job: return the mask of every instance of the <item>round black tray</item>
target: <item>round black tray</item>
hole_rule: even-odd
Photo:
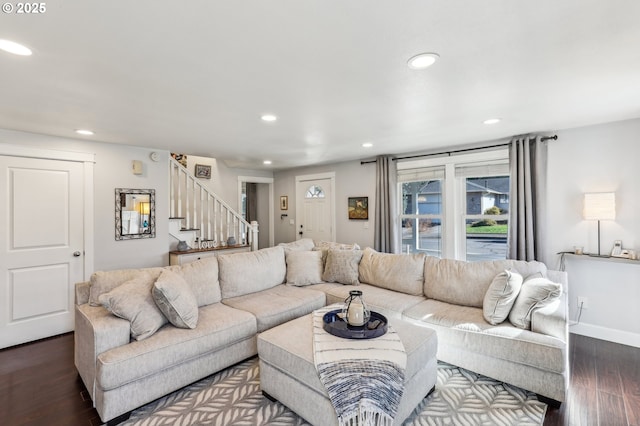
[[[351,326],[338,315],[342,310],[338,309],[327,312],[323,317],[323,328],[329,333],[339,337],[351,339],[369,339],[378,337],[384,335],[388,329],[388,325],[387,318],[383,315],[377,312],[371,311],[369,320],[364,326]]]

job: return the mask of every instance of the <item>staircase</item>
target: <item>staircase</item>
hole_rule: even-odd
[[[173,158],[169,156],[170,212],[170,226],[169,233],[179,241],[186,241],[191,248],[215,248],[247,246],[254,250],[258,250],[258,223],[254,221],[250,223],[215,194],[201,184],[197,178]]]

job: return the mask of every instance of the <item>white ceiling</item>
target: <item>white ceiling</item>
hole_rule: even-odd
[[[108,1],[62,0],[46,2],[47,11],[40,15],[1,14],[0,38],[23,43],[35,52],[28,58],[0,52],[0,128],[154,148],[218,158],[235,167],[262,168],[263,159],[272,159],[274,169],[362,158],[388,153],[399,154],[505,138],[517,134],[546,131],[640,117],[640,1],[600,0],[485,1],[438,0],[242,0],[170,2],[165,0]],[[406,67],[407,59],[420,52],[438,52],[442,58],[428,70],[416,71]],[[263,123],[259,116],[268,112],[280,117],[276,123]],[[91,128],[96,134],[89,138],[74,134],[76,128]],[[500,117],[504,121],[494,126],[482,125],[483,119]],[[373,148],[361,148],[363,142],[373,142]]]

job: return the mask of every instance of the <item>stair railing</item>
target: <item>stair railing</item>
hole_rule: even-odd
[[[250,246],[252,250],[258,250],[258,225],[256,221],[248,222],[217,195],[201,184],[195,176],[173,158],[169,156],[170,202],[170,217],[175,218],[181,218],[183,222],[183,230],[195,230],[201,241],[213,242],[217,246],[223,246],[233,237],[237,244]]]

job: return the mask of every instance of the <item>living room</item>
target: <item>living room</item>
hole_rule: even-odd
[[[382,135],[378,140],[370,131],[346,132],[332,138],[331,129],[325,128],[321,138],[333,139],[332,144],[319,151],[295,149],[295,145],[284,145],[284,138],[299,140],[307,135],[300,131],[284,135],[277,129],[286,125],[282,122],[318,119],[321,114],[305,117],[292,111],[300,106],[285,107],[286,103],[297,99],[287,90],[275,106],[267,102],[281,88],[265,90],[268,94],[251,95],[245,92],[259,93],[261,86],[251,85],[250,90],[240,87],[235,88],[246,97],[238,96],[237,103],[256,101],[252,118],[256,122],[236,124],[236,133],[241,134],[251,129],[250,138],[258,138],[265,147],[275,165],[267,166],[260,163],[266,155],[249,156],[250,147],[241,148],[245,153],[231,154],[227,145],[240,145],[246,136],[235,138],[233,134],[224,133],[220,138],[205,139],[198,133],[191,146],[187,123],[194,121],[208,122],[210,111],[204,116],[205,106],[209,101],[200,99],[196,106],[182,105],[185,117],[169,121],[166,116],[147,115],[159,101],[141,102],[135,109],[130,103],[143,97],[151,88],[139,89],[133,87],[140,76],[130,79],[124,78],[128,68],[120,64],[109,68],[113,80],[117,82],[122,78],[126,84],[113,93],[117,103],[128,104],[123,114],[133,117],[127,120],[120,116],[105,117],[104,111],[84,114],[80,110],[91,110],[91,103],[107,102],[109,97],[107,79],[94,81],[95,86],[85,86],[92,80],[82,74],[91,74],[92,65],[86,63],[79,66],[77,74],[67,78],[59,68],[53,67],[50,75],[45,77],[46,69],[38,71],[26,69],[28,63],[22,57],[17,65],[13,57],[3,54],[0,59],[10,78],[4,79],[2,92],[6,94],[0,104],[3,117],[0,121],[0,141],[4,149],[7,145],[42,150],[89,153],[94,157],[92,169],[93,179],[89,227],[84,229],[83,239],[86,256],[82,278],[86,281],[94,271],[168,265],[168,251],[175,249],[176,242],[169,234],[169,220],[167,174],[166,161],[172,152],[183,153],[198,159],[200,163],[212,166],[212,179],[206,183],[231,206],[239,206],[238,181],[239,176],[273,179],[274,202],[273,221],[273,244],[294,241],[297,237],[295,176],[335,173],[335,231],[338,242],[355,243],[362,247],[374,246],[373,207],[376,195],[375,186],[375,167],[371,164],[360,164],[382,154],[407,156],[507,143],[516,135],[533,133],[548,136],[557,135],[557,140],[548,140],[547,186],[543,201],[546,207],[544,239],[538,259],[552,269],[561,269],[561,252],[574,251],[574,247],[583,247],[584,253],[594,253],[601,249],[604,254],[610,253],[615,241],[620,240],[624,249],[640,251],[640,225],[635,215],[640,208],[639,193],[636,186],[638,180],[636,165],[640,155],[640,148],[636,142],[640,129],[640,107],[638,103],[640,86],[634,72],[638,65],[638,57],[633,48],[639,34],[626,19],[635,13],[638,7],[628,2],[604,5],[593,2],[586,6],[576,3],[570,6],[556,8],[551,3],[540,6],[545,13],[528,9],[512,11],[515,17],[525,20],[523,26],[539,24],[549,20],[545,27],[547,39],[536,46],[550,47],[556,44],[564,45],[563,53],[574,55],[573,59],[562,59],[563,67],[573,61],[589,67],[582,72],[572,69],[569,73],[553,62],[560,60],[558,51],[540,57],[547,63],[539,69],[553,69],[564,78],[550,83],[558,93],[554,96],[544,90],[538,98],[514,90],[513,85],[531,85],[531,81],[512,81],[509,88],[513,93],[499,96],[500,81],[481,81],[482,85],[491,86],[491,91],[483,92],[485,99],[500,98],[500,102],[486,101],[490,105],[472,112],[456,113],[456,102],[471,102],[470,98],[458,97],[455,87],[446,86],[451,92],[451,98],[441,97],[435,103],[442,112],[427,120],[430,127],[434,121],[446,122],[457,115],[462,117],[455,124],[446,126],[440,132],[453,132],[459,127],[466,131],[464,137],[455,138],[447,134],[439,134],[426,126],[410,132],[411,138],[401,135],[401,139],[413,139],[402,149],[394,140],[394,130],[400,133],[404,126],[410,127],[416,125],[409,121],[397,124],[390,132],[376,126],[377,117],[363,125],[363,115],[372,115],[364,103],[344,101],[344,108],[362,109],[342,120],[334,115],[347,114],[344,110],[333,111],[325,116],[331,125],[361,129],[369,127]],[[640,296],[637,284],[640,280],[639,262],[573,256],[569,254],[562,259],[569,276],[569,315],[571,322],[570,333],[640,348],[640,328],[635,303]],[[156,238],[114,242],[114,205],[113,194],[114,188],[153,188],[156,192]],[[5,14],[2,19],[3,27],[0,37],[29,44],[34,50],[33,60],[47,53],[41,32],[53,38],[47,43],[56,44],[53,36],[69,18],[60,16],[68,13],[69,4],[49,6],[49,10],[42,16],[29,16],[21,17]],[[404,63],[410,57],[403,57],[403,71],[415,73],[403,77],[431,89],[437,84],[429,80],[429,71],[453,72],[452,54],[440,47],[444,42],[429,45],[429,33],[421,34],[417,29],[421,20],[414,16],[409,26],[419,40],[419,48],[411,53],[433,50],[439,51],[440,58],[431,69],[420,71],[427,74],[416,75],[414,70],[408,70]],[[616,203],[615,220],[603,220],[600,224],[590,220],[584,220],[582,214],[584,193],[614,191]],[[49,103],[21,87],[27,85],[28,77],[39,86],[46,84],[56,87],[71,85],[74,79],[79,79],[88,93],[101,92],[95,96],[85,97],[77,86],[68,91],[74,93],[73,108],[63,102],[69,94],[64,90],[51,100],[53,110],[69,108],[69,112],[59,113],[43,108]],[[509,20],[505,17],[496,17],[493,23],[488,11],[475,11],[487,20],[475,19],[467,12],[463,14],[464,20],[455,24],[457,28],[474,23],[467,36],[475,35],[490,27],[494,30]],[[348,197],[368,197],[369,203],[370,221],[349,220],[347,216]],[[254,5],[260,11],[249,14],[250,22],[263,32],[267,30],[259,22],[262,16],[287,22],[285,11],[276,12]],[[354,44],[370,37],[374,30],[383,31],[389,24],[382,15],[383,8],[373,14],[371,28],[355,39]],[[532,29],[520,33],[510,26],[508,30],[517,36],[514,43],[526,51],[527,37],[534,37]],[[440,10],[441,6],[434,2],[428,5],[444,15],[442,22],[453,25],[453,16],[460,10]],[[587,61],[600,53],[593,47],[606,48],[609,62],[595,66]],[[80,45],[61,55],[65,60],[74,61],[82,56],[80,49],[88,48],[79,41]],[[416,10],[426,15],[430,8],[413,4],[400,14],[396,12],[394,19],[398,20],[403,16],[414,15],[409,11]],[[270,124],[260,122],[260,116],[267,108],[278,113],[278,121]],[[343,12],[353,19],[361,13],[365,13],[366,5],[357,1],[353,9]],[[363,70],[352,71],[347,66],[339,72],[350,74],[349,81],[360,91],[356,83]],[[600,33],[588,35],[577,27],[594,28],[598,22],[606,22]],[[322,8],[321,24],[331,23],[343,27],[331,19],[331,10]],[[95,130],[95,136],[79,136],[72,131],[86,126]],[[132,160],[142,161],[143,171],[142,175],[134,175],[131,170]],[[504,120],[493,126],[482,125],[482,121],[493,116],[497,114]],[[101,6],[98,14],[116,20],[117,12]],[[289,207],[286,211],[277,207],[281,196],[288,197]],[[157,89],[163,88],[170,92],[174,90],[163,81],[151,81]],[[90,33],[89,24],[76,24],[75,31]],[[405,108],[410,110],[413,103],[420,100],[407,95]],[[354,52],[346,48],[336,54],[336,60]],[[120,37],[111,43],[121,49],[127,42]],[[499,2],[488,10],[493,11],[511,7]],[[145,135],[145,129],[156,123],[152,138]],[[238,122],[237,118],[221,115],[220,121]],[[462,58],[456,58],[457,72],[465,66]],[[326,41],[326,46],[335,46],[339,42],[332,37]],[[296,156],[305,161],[301,164],[287,163]],[[336,155],[326,160],[324,151],[334,150]],[[148,35],[158,31],[159,22],[149,28]],[[156,162],[149,158],[154,151],[163,160]],[[372,140],[373,148],[362,148],[360,144]],[[580,307],[577,297],[588,300],[588,305]],[[305,74],[315,64],[303,62]],[[134,15],[142,28],[145,24],[141,15]],[[518,112],[522,105],[527,105],[535,109]],[[426,116],[436,110],[424,111],[417,107],[419,113]],[[317,131],[315,123],[304,130],[310,132]],[[142,47],[146,43],[153,44],[153,39],[138,41]],[[404,24],[395,21],[393,27],[398,31]],[[420,95],[423,99],[433,92],[423,90]],[[168,129],[176,121],[180,123],[179,129]],[[544,84],[546,76],[541,72],[539,84]],[[497,32],[492,41],[506,36]],[[35,30],[37,25],[45,26],[47,31]],[[580,9],[579,18],[570,18],[578,11],[571,8]],[[196,66],[195,62],[185,62],[184,67]],[[464,86],[476,97],[473,86]],[[217,34],[215,40],[225,39],[225,34]],[[321,99],[318,93],[312,92],[308,96]],[[194,91],[198,88],[189,86],[184,92]],[[224,104],[215,110],[221,114],[224,109]],[[338,108],[343,103],[335,101],[333,107]],[[312,15],[310,11],[303,9],[298,12]],[[207,72],[217,72],[211,64]],[[440,28],[437,20],[431,23],[436,28]],[[324,33],[314,27],[315,35]],[[113,132],[111,128],[120,128],[120,133]],[[309,80],[306,85],[313,87],[313,80]],[[182,98],[174,94],[173,102]],[[251,165],[245,157],[250,158],[256,166]],[[266,55],[259,61],[270,61]],[[135,53],[127,53],[125,58],[130,58]],[[278,164],[279,159],[288,165],[284,166]],[[531,13],[529,22],[523,17]],[[30,36],[30,32],[38,33],[38,37]],[[468,38],[461,37],[460,41],[469,42]],[[213,124],[209,132],[217,132]],[[566,103],[557,100],[563,97],[567,99]],[[317,158],[309,154],[318,151]],[[53,122],[61,123],[53,129]],[[91,14],[91,8],[82,13]],[[224,16],[221,10],[212,9],[217,12]],[[348,148],[341,147],[351,141]],[[314,146],[312,141],[303,144]],[[470,75],[466,75],[467,80],[473,80]],[[291,111],[291,118],[284,112]],[[5,150],[3,156],[12,153]],[[270,225],[260,223],[261,228]],[[396,103],[396,108],[405,104]],[[15,18],[26,18],[19,22]],[[528,68],[532,64],[522,63]],[[119,102],[117,94],[123,96]],[[420,140],[420,134],[427,135]],[[546,120],[537,118],[544,115]],[[34,45],[39,40],[42,45]],[[288,214],[284,219],[280,214]]]

